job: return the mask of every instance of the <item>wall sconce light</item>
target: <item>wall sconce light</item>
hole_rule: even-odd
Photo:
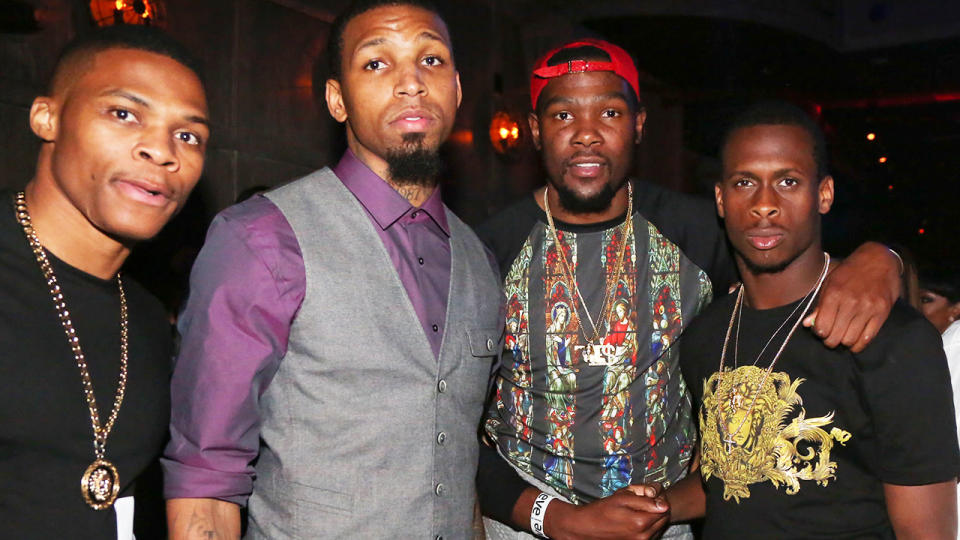
[[[520,123],[508,113],[504,111],[498,111],[493,116],[490,123],[489,134],[491,143],[495,151],[500,154],[505,154],[518,147],[520,142],[521,134]]]
[[[90,5],[91,15],[96,24],[101,27],[126,24],[130,25],[163,26],[165,21],[165,8],[159,0],[91,0]]]

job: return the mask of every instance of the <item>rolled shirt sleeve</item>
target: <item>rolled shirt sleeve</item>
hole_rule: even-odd
[[[214,219],[190,276],[190,295],[177,325],[182,337],[180,351],[175,362],[171,385],[171,438],[161,460],[165,474],[165,498],[215,498],[244,505],[252,492],[254,472],[252,464],[259,451],[260,398],[276,372],[287,347],[290,327],[305,294],[305,275],[302,257],[295,235],[280,211],[267,198],[255,197],[244,203],[227,209]]]

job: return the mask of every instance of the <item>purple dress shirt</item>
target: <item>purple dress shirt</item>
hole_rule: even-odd
[[[165,498],[216,498],[244,505],[252,490],[254,470],[251,464],[258,454],[260,425],[259,399],[271,381],[287,348],[290,328],[305,295],[306,279],[299,243],[281,211],[265,197],[255,197],[220,213],[211,225],[206,241],[191,272],[189,298],[178,323],[182,339],[172,378],[171,439],[161,460],[165,476]],[[417,209],[348,150],[333,171],[364,207],[372,225],[379,234],[418,317],[435,355],[439,356],[449,292],[451,256],[447,218],[438,189]]]

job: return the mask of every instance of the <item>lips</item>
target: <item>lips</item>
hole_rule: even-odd
[[[784,240],[785,234],[783,230],[775,228],[766,228],[762,229],[754,229],[746,232],[746,236],[747,240],[755,249],[763,251],[774,249]]]
[[[172,190],[165,184],[161,182],[142,178],[119,178],[115,180],[115,184],[122,193],[129,198],[141,203],[158,207],[167,205],[173,196]]]
[[[405,110],[393,117],[390,121],[390,125],[404,133],[417,132],[424,132],[435,122],[435,115],[423,108],[414,108]]]
[[[593,178],[599,176],[608,164],[607,160],[601,156],[596,155],[590,156],[577,156],[567,161],[567,169],[575,176],[583,178]]]

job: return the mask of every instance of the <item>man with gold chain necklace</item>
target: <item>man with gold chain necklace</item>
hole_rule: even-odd
[[[0,413],[0,479],[0,538],[128,539],[133,538],[134,488],[141,473],[158,459],[167,436],[172,338],[164,308],[145,289],[119,271],[135,242],[153,237],[183,205],[201,175],[208,132],[206,97],[195,64],[183,47],[157,29],[121,27],[95,32],[70,43],[60,57],[47,95],[34,99],[29,118],[31,129],[42,140],[35,175],[20,193],[3,193],[0,223],[0,342],[5,346],[0,362],[0,389],[6,404]]]
[[[553,538],[647,538],[672,520],[667,501],[658,496],[657,486],[673,484],[686,475],[695,440],[689,393],[680,376],[676,342],[686,326],[714,296],[736,280],[736,271],[710,203],[629,178],[635,145],[640,139],[647,116],[639,101],[637,69],[626,52],[613,44],[594,39],[569,42],[541,57],[531,75],[531,129],[547,173],[547,185],[491,219],[477,231],[497,257],[504,280],[509,348],[505,350],[484,428],[492,445],[482,450],[478,482],[488,538],[529,538],[527,531]],[[815,326],[827,345],[864,346],[882,323],[898,292],[898,261],[883,245],[871,243],[862,246],[828,277]],[[691,537],[688,525],[668,528],[666,538]]]
[[[824,139],[816,124],[800,109],[780,101],[757,104],[735,120],[722,148],[723,174],[715,189],[718,214],[723,218],[743,283],[738,290],[707,307],[680,340],[684,374],[699,405],[699,470],[666,492],[673,512],[685,518],[706,512],[705,539],[895,538],[952,539],[957,538],[956,478],[960,471],[949,374],[936,330],[917,312],[899,300],[871,344],[857,353],[845,347],[829,349],[800,323],[819,295],[831,262],[821,245],[821,215],[828,212],[834,200],[833,178],[827,174]]]

